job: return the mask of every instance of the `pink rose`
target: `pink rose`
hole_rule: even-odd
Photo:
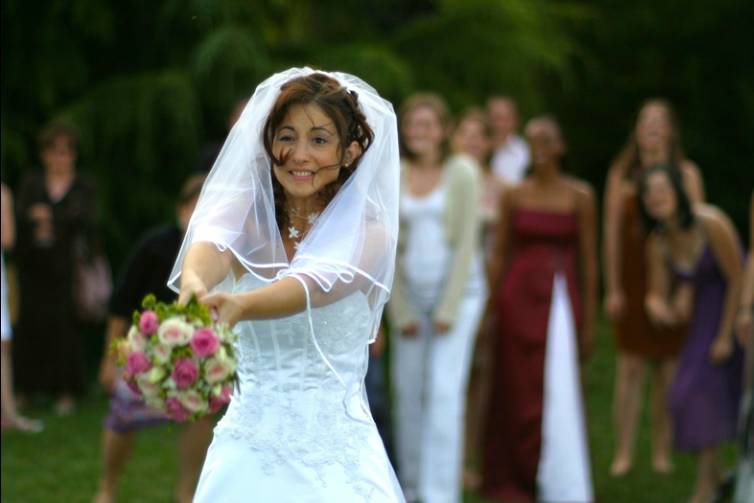
[[[167,398],[165,402],[166,409],[166,413],[169,418],[175,421],[182,422],[188,420],[189,413],[181,403],[181,401],[176,396],[172,396]]]
[[[139,351],[135,351],[128,354],[126,365],[126,370],[128,374],[134,375],[148,371],[152,366],[150,361],[144,353]]]
[[[180,358],[175,363],[171,378],[172,377],[175,382],[178,389],[187,389],[195,382],[199,374],[197,365],[192,359],[186,358]]]
[[[215,353],[220,343],[219,339],[211,328],[202,328],[195,331],[190,343],[194,353],[197,357],[202,358],[209,356]]]
[[[139,325],[141,331],[144,335],[148,336],[156,333],[159,327],[159,320],[157,314],[153,311],[146,310],[142,313],[140,318]]]
[[[230,386],[223,386],[219,395],[211,394],[210,399],[210,411],[213,413],[217,412],[230,401],[232,391]]]

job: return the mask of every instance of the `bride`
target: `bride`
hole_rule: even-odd
[[[363,384],[368,358],[368,344],[374,339],[393,278],[397,234],[399,160],[396,121],[392,106],[361,80],[350,75],[294,68],[272,76],[260,84],[228,137],[204,187],[170,279],[184,303],[195,294],[221,322],[233,324],[238,332],[238,383],[227,412],[215,429],[194,498],[199,502],[296,501],[404,501],[370,413]]]

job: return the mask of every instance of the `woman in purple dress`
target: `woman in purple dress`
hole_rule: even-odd
[[[736,232],[728,217],[717,208],[705,204],[692,207],[682,185],[679,169],[669,166],[657,166],[646,170],[640,182],[641,211],[650,233],[647,245],[650,285],[646,300],[646,310],[653,323],[663,326],[675,325],[690,317],[688,335],[679,357],[677,370],[669,394],[669,405],[673,421],[675,447],[679,450],[696,453],[698,457],[696,486],[690,503],[700,503],[709,501],[721,476],[716,458],[719,444],[735,439],[741,387],[742,353],[733,336],[733,327],[741,287],[742,267],[741,249]]]

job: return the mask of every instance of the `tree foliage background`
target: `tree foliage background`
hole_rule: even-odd
[[[701,166],[710,199],[731,214],[745,238],[749,199],[754,183],[754,72],[752,61],[754,13],[747,0],[546,1],[542,0],[159,0],[49,0],[43,3],[9,0],[2,1],[2,67],[1,156],[3,181],[15,188],[26,170],[39,169],[36,134],[53,117],[73,122],[81,132],[79,168],[97,181],[107,245],[114,264],[119,264],[135,238],[147,227],[169,218],[180,181],[195,169],[201,146],[224,137],[228,115],[237,99],[250,95],[257,83],[274,71],[301,64],[356,73],[396,104],[413,91],[432,90],[443,94],[456,112],[471,104],[482,104],[490,93],[506,93],[518,98],[523,118],[548,111],[559,117],[570,145],[568,167],[575,174],[590,180],[601,193],[608,164],[625,141],[640,102],[651,96],[667,96],[678,108],[686,152]]]

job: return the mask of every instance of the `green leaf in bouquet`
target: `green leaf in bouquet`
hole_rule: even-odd
[[[146,310],[154,310],[158,303],[157,302],[156,296],[154,294],[150,293],[145,296],[142,302],[142,308]]]
[[[181,347],[175,347],[172,353],[172,357],[174,360],[178,358],[188,357],[189,358],[193,356],[193,352],[190,346],[183,346]]]
[[[193,295],[186,306],[186,311],[189,321],[199,321],[204,326],[208,326],[212,324],[212,321],[207,307],[199,302],[195,295]]]
[[[132,320],[133,325],[137,327],[138,328],[140,323],[141,313],[137,310],[133,311]]]
[[[171,313],[169,307],[163,303],[158,303],[155,310],[159,320],[162,322],[166,319],[171,316]]]

